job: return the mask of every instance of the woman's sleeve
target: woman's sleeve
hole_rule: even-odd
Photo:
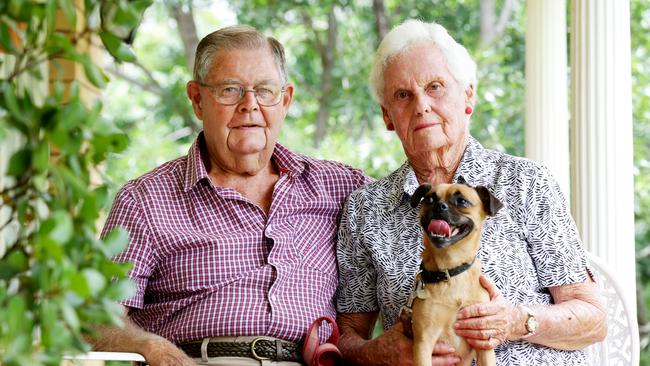
[[[366,246],[365,237],[363,233],[368,218],[364,213],[362,202],[364,202],[362,191],[355,191],[348,199],[344,207],[339,227],[337,243],[337,257],[339,272],[339,284],[337,292],[337,312],[344,313],[369,312],[378,310],[376,295],[376,275],[370,254]]]
[[[540,167],[537,173],[531,176],[530,188],[527,194],[526,201],[525,218],[528,234],[529,251],[536,266],[539,280],[541,285],[548,287],[579,283],[585,281],[587,264],[584,248],[579,236],[576,225],[569,211],[566,200],[558,184],[546,167]]]

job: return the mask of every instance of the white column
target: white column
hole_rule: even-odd
[[[572,117],[571,131],[572,154],[572,210],[584,242],[590,251],[601,258],[614,270],[631,304],[636,304],[636,297],[633,161],[633,132],[632,127],[630,17],[629,1],[611,0],[572,0],[571,17]]]
[[[526,106],[525,137],[526,157],[542,163],[550,169],[568,200],[570,191],[569,158],[569,125],[568,102],[568,84],[567,79],[568,67],[566,46],[567,42],[566,0],[527,0],[526,5],[527,22],[526,37]]]

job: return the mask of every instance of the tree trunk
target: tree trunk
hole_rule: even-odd
[[[480,39],[480,43],[484,46],[490,43],[493,38],[494,40],[495,32],[495,25],[496,21],[495,8],[495,0],[481,0],[480,3],[480,28],[481,32]]]
[[[378,45],[387,33],[388,29],[387,20],[385,10],[384,0],[373,0],[373,10],[375,18],[375,25],[378,39],[377,43]]]
[[[480,24],[481,34],[480,38],[481,46],[485,48],[490,45],[493,41],[499,38],[503,34],[512,14],[514,6],[514,0],[505,0],[497,22],[496,13],[496,0],[480,0]]]
[[[185,53],[188,70],[192,73],[193,69],[196,47],[199,41],[193,16],[193,11],[190,3],[187,13],[183,10],[180,4],[171,5],[171,10],[174,18],[178,26],[178,32],[181,38]]]
[[[319,100],[319,108],[316,119],[316,129],[314,135],[314,145],[317,149],[325,137],[327,132],[327,123],[330,115],[331,105],[331,93],[333,89],[333,76],[332,74],[334,62],[334,57],[337,35],[337,22],[335,14],[335,7],[333,7],[328,16],[328,27],[327,38],[325,47],[320,48],[322,68],[321,83],[321,94]]]

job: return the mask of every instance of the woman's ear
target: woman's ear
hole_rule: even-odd
[[[394,131],[395,129],[394,125],[390,116],[388,113],[387,109],[382,106],[381,108],[382,112],[382,116],[386,127],[388,131]]]
[[[465,91],[466,97],[466,104],[471,105],[469,106],[474,106],[475,87],[474,86],[473,84],[469,84],[466,89]]]

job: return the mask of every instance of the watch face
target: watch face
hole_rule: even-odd
[[[526,327],[529,333],[530,334],[531,334],[537,331],[538,325],[538,323],[535,317],[531,315],[529,315],[529,316],[526,323]]]

